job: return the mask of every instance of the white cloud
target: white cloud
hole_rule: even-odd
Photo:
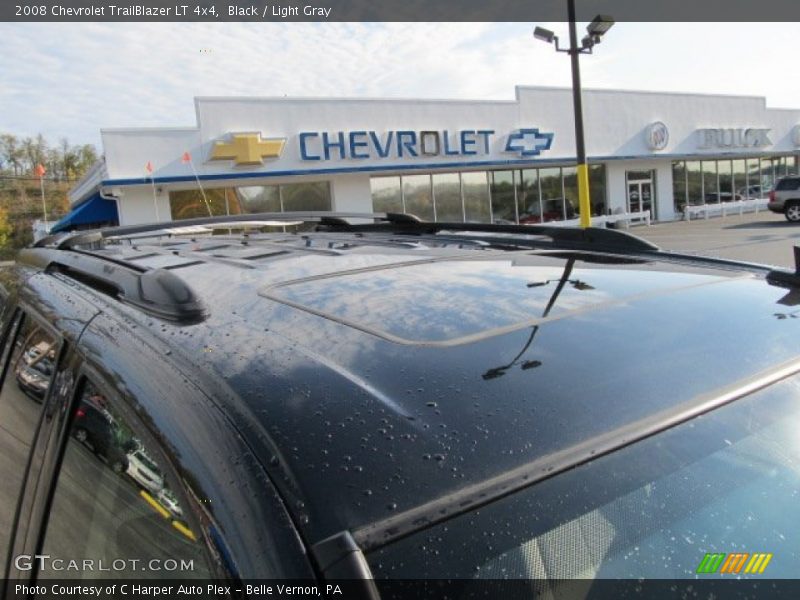
[[[570,86],[569,60],[531,36],[532,24],[449,23],[211,24],[160,23],[0,24],[0,130],[28,136],[41,131],[52,141],[65,135],[73,142],[98,142],[100,127],[194,125],[193,97],[209,95],[419,97],[438,98],[513,99],[514,84]],[[618,23],[593,55],[582,58],[583,84],[596,87],[766,95],[770,106],[800,106],[800,82],[787,76],[786,65],[795,51],[796,24],[664,24]],[[566,41],[566,24],[548,24]]]

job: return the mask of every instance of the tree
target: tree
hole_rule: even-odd
[[[0,207],[0,249],[4,249],[7,248],[12,232],[12,227],[8,218],[8,213],[6,209]]]
[[[76,167],[77,171],[81,176],[98,161],[97,153],[93,145],[89,144],[85,144],[74,148],[77,156],[76,163]]]
[[[64,178],[63,171],[63,160],[60,152],[58,148],[46,148],[46,159],[44,163],[48,174],[53,178],[58,179]]]
[[[37,164],[44,164],[46,161],[46,155],[47,145],[41,133],[34,138],[24,138],[22,142],[22,152],[24,160],[24,169],[27,174],[32,174]]]
[[[21,138],[3,132],[0,136],[0,173],[14,176],[31,177],[37,164],[45,165],[48,179],[72,181],[79,178],[99,160],[95,148],[90,144],[71,146],[66,138],[60,138],[58,145],[50,146],[41,133],[33,137]]]
[[[4,169],[10,168],[15,176],[19,175],[22,165],[22,149],[18,140],[13,134],[0,134],[0,154]]]
[[[76,179],[80,171],[78,163],[79,156],[78,150],[74,147],[70,146],[67,138],[62,138],[60,141],[60,153],[61,157],[63,174],[66,179]]]

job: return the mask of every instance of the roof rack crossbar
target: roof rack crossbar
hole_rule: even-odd
[[[170,271],[163,268],[144,270],[96,254],[60,250],[56,248],[33,248],[21,250],[18,257],[20,263],[40,268],[46,272],[59,272],[78,280],[101,292],[113,295],[123,302],[133,306],[150,315],[167,320],[188,324],[200,322],[208,316],[207,308],[185,281]]]

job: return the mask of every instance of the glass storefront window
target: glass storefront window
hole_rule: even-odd
[[[373,207],[373,211],[378,212],[389,212],[400,213],[404,212],[402,198],[401,183],[401,179],[398,175],[397,177],[385,177],[371,178],[370,183]]]
[[[170,191],[169,197],[172,220],[178,220],[201,217],[288,211],[330,211],[332,207],[329,182],[311,182],[284,185],[258,186],[246,186],[235,188],[204,189],[205,194],[199,190]]]
[[[330,191],[330,186],[328,182],[309,182],[284,185],[280,185],[280,191],[283,210],[287,212],[300,211],[330,211],[332,206]]]
[[[601,164],[589,165],[589,181],[590,199],[593,217],[606,214],[606,184],[605,165]]]
[[[731,161],[732,167],[732,185],[735,200],[741,200],[747,198],[747,191],[746,187],[747,183],[747,176],[746,161],[742,159]]]
[[[432,176],[433,186],[433,194],[435,206],[436,219],[439,221],[450,222],[463,222],[464,218],[464,208],[462,204],[461,191],[461,187],[458,173],[448,173],[444,174],[436,174]]]
[[[489,192],[488,177],[487,172],[466,172],[461,174],[464,202],[464,209],[467,222],[491,222],[491,208]]]
[[[576,167],[550,167],[545,169],[507,170],[413,175],[371,178],[370,183],[373,208],[376,212],[405,212],[416,215],[423,219],[456,222],[492,222],[508,224],[529,223],[578,218],[578,197]],[[605,214],[607,203],[606,169],[604,164],[596,164],[589,167],[591,213],[596,216]]]
[[[176,220],[214,216],[223,216],[230,214],[231,202],[232,197],[236,206],[235,197],[232,191],[224,188],[216,188],[218,189],[170,191],[169,196],[171,219]]]
[[[747,198],[758,198],[762,197],[760,167],[760,161],[758,158],[746,159],[747,171]]]
[[[490,189],[491,197],[492,220],[496,223],[513,224],[518,223],[518,217],[516,201],[513,171],[495,171],[490,173],[491,183]]]
[[[686,161],[687,181],[687,199],[689,204],[694,205],[703,204],[702,179],[701,163],[698,161]]]
[[[722,161],[719,161],[717,165],[718,174],[719,196],[719,200],[722,202],[730,202],[734,200],[733,175],[732,170],[731,161],[726,160]]]
[[[239,209],[241,213],[280,212],[281,208],[279,189],[278,186],[273,185],[271,186],[261,186],[241,187],[235,188]]]
[[[775,164],[776,168],[775,175],[776,179],[787,175],[787,157],[781,157],[776,160]]]
[[[516,172],[517,190],[517,198],[519,210],[519,223],[536,223],[541,222],[542,218],[539,188],[539,171],[534,169]]]
[[[536,207],[532,212],[534,215],[538,211],[542,216],[542,221],[544,222],[569,218],[564,211],[565,208],[563,199],[564,195],[562,177],[560,168],[549,168],[539,170],[539,174],[541,195],[541,207]]]
[[[787,158],[787,174],[792,175],[796,175],[800,173],[800,170],[798,170],[798,161],[800,157],[796,156]]]
[[[729,160],[701,161],[673,161],[673,196],[677,210],[681,210],[681,203],[685,200],[692,204],[712,203],[751,199],[764,198],[773,186],[776,178],[791,173],[797,169],[797,156],[785,157],[746,158]]]
[[[773,161],[767,158],[768,159],[761,159],[760,165],[761,169],[760,175],[761,177],[761,184],[762,192],[765,194],[773,188],[775,179]]]
[[[677,213],[682,213],[687,202],[686,195],[686,163],[683,161],[673,161],[672,166],[673,196],[674,208]]]
[[[702,175],[703,197],[703,203],[719,203],[717,165],[716,161],[704,161],[701,163]]]
[[[405,211],[418,217],[421,219],[430,221],[435,220],[431,187],[431,178],[430,174],[407,176],[402,177],[403,196],[405,205]]]
[[[563,214],[565,219],[577,218],[579,211],[579,198],[577,176],[577,167],[564,167],[562,170],[563,185],[564,195],[563,193],[564,203],[562,207]]]

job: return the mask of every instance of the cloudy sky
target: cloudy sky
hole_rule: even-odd
[[[134,23],[36,24],[1,23],[0,28],[0,131],[25,136],[42,132],[52,143],[65,136],[73,143],[99,143],[99,128],[142,126],[190,126],[195,124],[193,97],[215,95],[462,98],[467,99],[514,99],[514,85],[570,86],[570,70],[567,56],[532,38],[533,24],[471,23],[384,23],[146,24]],[[798,24],[617,23],[593,55],[581,58],[584,87],[737,94],[765,96],[769,107],[800,108],[800,81],[791,65],[796,61]],[[566,23],[544,24],[568,41]]]

